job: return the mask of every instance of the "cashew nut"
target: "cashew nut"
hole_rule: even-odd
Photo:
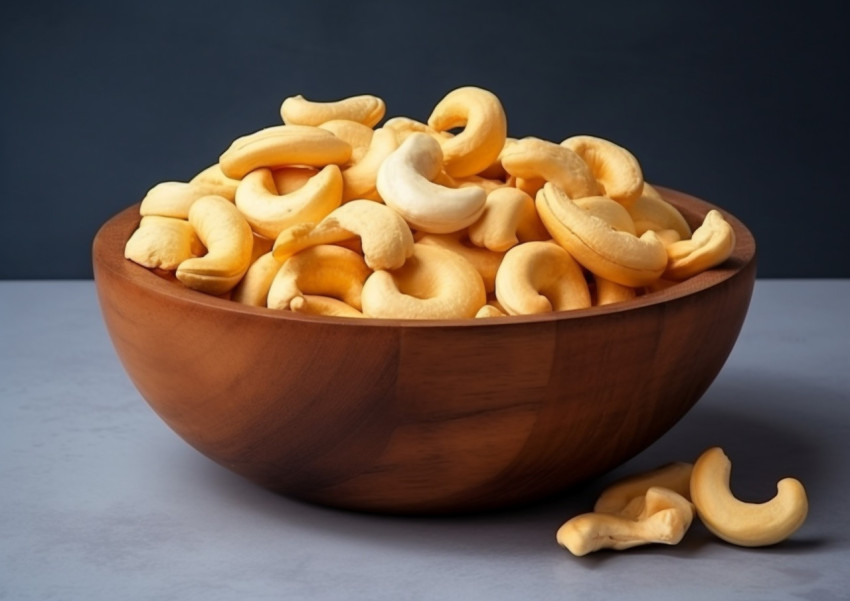
[[[439,143],[454,136],[449,132],[439,132],[433,129],[426,124],[407,117],[399,116],[388,119],[381,128],[394,132],[398,144],[403,143],[408,137],[414,133],[425,133],[436,139]]]
[[[484,170],[497,160],[506,141],[507,125],[505,113],[500,101],[493,93],[478,87],[467,86],[455,89],[447,94],[434,108],[428,120],[428,126],[437,131],[444,131],[463,126],[463,131],[441,143],[443,154],[444,169],[451,177],[464,177],[476,174]]]
[[[367,200],[353,200],[335,209],[316,225],[308,223],[295,225],[282,231],[275,241],[274,254],[281,261],[307,247],[338,242],[357,236],[361,238],[361,249],[367,266],[373,270],[384,269],[394,269],[402,266],[406,259],[413,254],[414,241],[413,236],[406,222],[394,211],[385,205]]]
[[[344,203],[354,199],[360,199],[381,200],[380,196],[377,191],[376,186],[377,175],[381,165],[390,154],[397,149],[399,145],[395,134],[384,127],[374,131],[369,147],[365,154],[342,171],[343,183],[343,195],[342,199]]]
[[[626,207],[633,221],[636,235],[641,235],[648,230],[658,231],[667,230],[673,230],[678,233],[680,239],[688,239],[692,236],[690,227],[680,212],[663,198],[650,184],[644,182],[641,195]]]
[[[174,271],[183,260],[204,254],[205,250],[189,222],[181,219],[152,215],[142,217],[138,228],[133,233],[125,245],[125,257],[147,268]]]
[[[581,268],[565,249],[551,241],[533,241],[520,244],[507,251],[496,275],[495,284],[496,297],[509,315],[535,314],[591,307],[591,299],[588,286]]]
[[[488,303],[481,307],[475,314],[475,318],[502,317],[508,315],[497,306],[491,303]]]
[[[363,313],[341,300],[328,296],[305,294],[294,298],[290,302],[290,310],[299,313],[317,315],[323,315],[345,317],[364,317]]]
[[[304,294],[313,294],[333,297],[343,301],[358,310],[361,308],[361,294],[364,282],[371,272],[360,255],[352,250],[334,245],[319,245],[307,248],[288,258],[283,264],[273,279],[267,296],[267,307],[275,309],[288,309],[293,299]]]
[[[245,175],[237,189],[236,198],[236,206],[242,213],[256,232],[269,238],[275,238],[286,228],[294,224],[320,220],[340,205],[342,194],[342,177],[338,166],[332,164],[326,166],[301,187],[285,195],[278,195],[272,173],[268,168],[259,168]]]
[[[193,203],[198,199],[205,196],[216,195],[221,186],[200,182],[190,183],[171,181],[158,183],[147,192],[140,205],[139,212],[141,216],[157,216],[170,217],[184,220],[188,218],[189,210]]]
[[[469,239],[476,245],[495,251],[505,251],[522,241],[547,240],[550,236],[537,215],[533,199],[522,191],[515,188],[506,187],[493,190],[487,195],[484,210],[480,218],[468,228]]]
[[[486,294],[481,276],[467,260],[458,254],[440,247],[416,243],[414,247],[414,253],[401,268],[392,271],[378,270],[370,275],[363,286],[362,297],[362,311],[368,317],[403,319],[444,319],[471,318],[486,302]]]
[[[495,280],[497,272],[504,256],[504,252],[498,252],[475,246],[466,238],[466,233],[463,229],[449,234],[430,234],[422,235],[417,238],[417,243],[421,244],[439,246],[461,255],[471,263],[481,276],[484,283],[486,292],[493,292],[495,288]]]
[[[687,499],[672,490],[659,487],[649,487],[643,498],[643,509],[634,519],[623,515],[593,512],[582,514],[571,519],[562,525],[557,532],[556,541],[577,556],[581,556],[603,548],[622,550],[645,544],[658,543],[673,545],[680,542],[693,520],[693,507]]]
[[[620,146],[606,139],[585,135],[571,136],[560,144],[573,151],[584,160],[590,168],[592,174],[602,188],[602,194],[626,205],[630,204],[640,196],[643,189],[643,176],[639,163],[632,153]]]
[[[635,288],[616,283],[594,274],[595,294],[595,305],[600,306],[633,300],[637,295]]]
[[[272,170],[272,176],[275,184],[274,188],[279,195],[287,194],[303,187],[311,178],[319,173],[319,169],[314,167],[298,166],[287,166]]]
[[[221,170],[219,163],[214,163],[195,175],[189,182],[191,184],[200,184],[210,190],[209,194],[221,196],[229,200],[233,201],[235,197],[235,193],[239,180],[232,179],[225,176]]]
[[[377,189],[385,204],[396,210],[412,227],[430,233],[446,233],[463,229],[478,219],[484,208],[486,194],[482,189],[474,187],[455,189],[445,187],[431,182],[439,174],[442,163],[442,153],[439,143],[427,134],[414,133],[384,160],[378,172]]]
[[[331,164],[344,164],[351,159],[352,149],[349,144],[329,131],[317,127],[296,125],[284,125],[269,127],[236,139],[220,157],[219,161],[221,169],[225,176],[235,179],[241,179],[250,172],[259,168],[268,168],[273,169],[289,165],[303,165],[321,167]]]
[[[600,194],[600,189],[589,167],[581,157],[570,149],[552,142],[532,137],[519,139],[502,153],[502,164],[507,172],[514,177],[529,180],[543,180],[555,184],[571,198],[578,198]]]
[[[603,196],[591,196],[573,200],[574,203],[592,215],[604,221],[615,230],[628,233],[632,235],[636,235],[635,225],[628,211],[618,202],[610,198]]]
[[[778,482],[776,496],[762,504],[742,502],[733,495],[729,487],[732,464],[721,448],[715,446],[705,451],[695,463],[690,483],[691,496],[698,515],[708,529],[723,540],[737,545],[750,547],[771,545],[786,539],[801,527],[807,517],[808,507],[807,495],[802,484],[794,478],[784,478]]]
[[[623,515],[634,519],[642,512],[646,493],[650,487],[658,487],[671,490],[690,500],[690,481],[693,468],[692,464],[684,462],[672,462],[650,471],[626,477],[615,482],[605,489],[597,500],[593,512]],[[635,499],[639,501],[636,505]]]
[[[254,260],[234,290],[230,299],[243,304],[254,306],[267,306],[267,300],[270,287],[274,278],[281,266],[281,262],[276,259],[272,252],[267,252]]]
[[[282,103],[280,111],[283,122],[288,125],[302,125],[317,126],[332,120],[344,119],[358,122],[372,128],[383,118],[386,109],[385,102],[381,98],[371,95],[360,95],[348,97],[340,100],[327,102],[309,101],[301,95],[296,95],[285,99]]]
[[[667,251],[664,245],[651,230],[639,237],[616,230],[603,220],[593,216],[579,207],[558,187],[548,182],[537,196],[536,205],[541,219],[553,238],[562,246],[582,265],[594,274],[623,285],[636,287],[649,284],[660,277],[667,265]]]
[[[694,232],[690,239],[674,242],[666,246],[669,262],[664,273],[664,277],[675,280],[683,280],[720,264],[730,257],[734,249],[736,240],[734,230],[718,210],[712,209],[706,215],[703,222]]]
[[[353,163],[359,161],[369,148],[374,131],[371,127],[358,122],[346,119],[334,119],[318,125],[321,129],[328,130],[341,139],[348,143],[352,148],[352,152],[350,161]]]
[[[231,290],[240,280],[248,268],[251,260],[253,240],[253,233],[246,219],[230,201],[218,196],[205,196],[195,201],[190,208],[188,219],[200,240],[207,249],[207,253],[201,257],[185,259],[177,268],[176,276],[185,286],[214,295],[223,294]]]

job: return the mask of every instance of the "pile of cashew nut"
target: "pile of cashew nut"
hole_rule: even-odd
[[[777,495],[762,504],[739,501],[730,490],[731,462],[720,447],[712,447],[699,456],[695,464],[675,462],[646,473],[635,475],[616,482],[602,493],[591,512],[576,516],[562,525],[555,534],[557,542],[578,557],[605,548],[620,550],[652,543],[674,545],[680,543],[691,524],[695,513],[710,532],[727,542],[740,546],[753,547],[772,545],[787,539],[802,526],[808,511],[807,495],[801,483],[793,478],[784,478],[777,483]]]
[[[187,182],[162,182],[147,192],[140,205],[141,223],[126,244],[125,257],[161,274],[172,275],[189,288],[254,306],[325,315],[410,319],[446,319],[533,314],[621,302],[680,281],[725,262],[735,246],[734,232],[720,212],[713,209],[693,232],[681,214],[644,180],[639,162],[629,151],[603,138],[577,134],[558,143],[532,137],[508,138],[505,111],[496,95],[478,87],[455,88],[436,104],[426,123],[403,117],[385,118],[384,100],[364,94],[330,102],[312,102],[299,95],[284,99],[280,110],[283,123],[237,138],[215,163]]]

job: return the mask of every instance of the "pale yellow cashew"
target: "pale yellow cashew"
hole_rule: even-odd
[[[413,228],[430,233],[447,233],[463,229],[478,219],[484,208],[487,193],[476,187],[453,189],[433,183],[442,166],[442,152],[439,143],[426,134],[414,133],[384,160],[378,172],[377,189],[385,204],[397,211]]]
[[[609,224],[583,210],[555,185],[548,182],[537,196],[536,205],[541,219],[553,238],[562,246],[582,265],[594,274],[623,285],[636,287],[650,284],[660,277],[667,265],[667,251],[664,245],[651,230],[639,237],[613,229]]]
[[[399,116],[388,119],[381,127],[386,130],[391,131],[396,135],[398,145],[402,143],[411,135],[415,133],[426,133],[440,142],[453,137],[450,132],[439,132],[433,129],[426,124],[407,117]]]
[[[604,196],[591,196],[573,200],[573,202],[593,216],[603,220],[615,230],[628,233],[632,235],[636,235],[635,225],[629,213],[621,204],[614,200]]]
[[[170,181],[160,183],[152,187],[141,201],[139,212],[141,216],[156,216],[169,217],[187,220],[190,207],[199,198],[212,195],[220,196],[217,192],[222,186],[200,182],[192,183]],[[232,196],[228,199],[232,201]]]
[[[629,476],[616,481],[604,490],[595,503],[594,512],[621,515],[635,519],[643,511],[646,492],[652,487],[658,487],[671,490],[690,500],[690,483],[693,465],[685,462],[673,462],[646,472]]]
[[[273,279],[281,267],[281,263],[276,259],[270,251],[256,258],[251,264],[245,274],[232,292],[231,300],[244,304],[254,306],[267,306],[268,293]]]
[[[224,197],[232,201],[235,197],[235,192],[240,180],[231,179],[224,175],[219,164],[214,163],[194,176],[189,182],[191,184],[199,184],[205,186],[210,190],[210,194]]]
[[[590,291],[580,266],[562,247],[551,241],[533,241],[520,244],[507,251],[496,275],[495,286],[496,298],[509,315],[537,314],[558,311],[586,308],[591,306]]]
[[[454,128],[464,127],[460,133],[442,142],[444,169],[450,176],[459,178],[474,175],[484,170],[497,160],[505,143],[507,131],[507,122],[504,110],[500,101],[492,92],[476,87],[468,86],[455,89],[447,94],[434,108],[428,120],[428,126],[437,131],[446,131]]]
[[[689,239],[692,233],[689,225],[682,215],[673,205],[668,202],[649,184],[644,182],[641,195],[626,207],[634,223],[636,235],[641,235],[648,230],[658,231],[665,230],[673,230],[678,233],[680,239]]]
[[[269,127],[236,139],[220,157],[219,162],[222,171],[226,177],[240,180],[248,173],[259,168],[268,168],[273,169],[293,165],[301,165],[321,167],[331,164],[341,165],[346,163],[351,159],[352,147],[329,131],[317,127],[293,125]]]
[[[274,188],[280,196],[297,190],[303,186],[314,176],[320,172],[319,168],[299,166],[292,166],[290,167],[283,167],[272,170],[272,176],[275,184]]]
[[[142,217],[139,226],[126,243],[124,253],[125,257],[147,268],[174,271],[183,260],[204,254],[205,250],[189,222],[182,219],[153,215]]]
[[[349,317],[360,318],[364,317],[363,313],[341,300],[328,296],[303,294],[305,295],[294,297],[290,303],[290,310],[299,313],[315,315],[323,315],[341,317]]]
[[[595,293],[595,305],[601,306],[633,300],[637,296],[637,292],[635,288],[621,285],[596,275],[594,275]]]
[[[669,261],[663,277],[674,280],[683,280],[719,265],[729,258],[734,250],[736,241],[734,230],[719,211],[712,209],[706,215],[702,224],[694,232],[690,239],[671,243],[666,246]]]
[[[469,238],[475,245],[499,252],[503,252],[522,241],[546,240],[551,237],[540,220],[535,207],[533,198],[516,188],[505,187],[493,190],[487,196],[484,210],[479,219],[468,228]]]
[[[464,187],[476,186],[481,188],[488,194],[494,190],[507,187],[506,182],[495,179],[490,179],[475,175],[462,178],[454,179],[455,187],[461,188]]]
[[[343,301],[358,310],[361,308],[361,295],[364,282],[371,272],[360,255],[352,250],[335,245],[318,245],[303,250],[287,259],[274,277],[267,296],[267,307],[275,309],[289,309],[292,299],[305,294],[313,294],[333,297]]]
[[[504,252],[493,251],[473,245],[468,239],[464,230],[447,234],[430,234],[420,235],[417,239],[417,244],[439,246],[462,256],[472,264],[481,276],[484,283],[486,292],[493,292],[495,288],[495,282],[496,274],[503,259]]]
[[[693,517],[693,507],[689,501],[674,491],[659,487],[650,487],[645,493],[643,501],[643,510],[634,518],[621,515],[597,512],[582,514],[571,519],[562,525],[556,533],[556,541],[576,556],[581,556],[603,548],[622,550],[645,544],[658,543],[670,545],[678,544],[692,523]]]
[[[370,127],[358,122],[346,119],[335,119],[323,123],[318,126],[322,129],[328,130],[341,139],[348,143],[352,148],[351,163],[359,161],[367,151],[370,145],[374,130]]]
[[[729,489],[731,462],[720,447],[714,447],[706,451],[696,460],[690,482],[691,497],[700,518],[708,529],[723,540],[737,545],[750,547],[772,545],[788,538],[802,526],[808,514],[808,499],[803,485],[795,478],[784,478],[777,483],[777,495],[765,503],[749,503],[738,500]]]
[[[358,122],[372,128],[383,118],[386,109],[385,102],[381,98],[371,95],[360,95],[348,97],[340,100],[326,102],[306,100],[301,94],[284,99],[280,111],[283,122],[288,125],[304,125],[317,126],[332,120],[344,119]]]
[[[507,314],[494,304],[488,303],[483,306],[476,312],[475,317],[476,318],[503,317],[507,316]]]
[[[317,224],[299,224],[283,230],[276,240],[274,246],[274,253],[278,260],[282,260],[310,246],[335,243],[355,237],[359,237],[361,241],[361,249],[366,265],[371,269],[395,269],[402,266],[407,258],[413,254],[414,242],[413,234],[405,221],[394,211],[385,205],[367,200],[354,200],[334,210]]]
[[[560,144],[573,151],[587,163],[593,175],[602,188],[602,194],[626,205],[634,201],[640,196],[643,189],[643,174],[640,166],[633,154],[624,148],[606,139],[585,135],[569,137]]]
[[[214,295],[224,294],[236,286],[250,265],[253,241],[253,233],[248,223],[233,203],[221,197],[215,196],[206,196],[195,201],[190,208],[188,219],[200,240],[207,249],[207,253],[201,257],[185,259],[177,268],[175,277],[188,287]]]
[[[512,180],[511,185],[516,188],[522,191],[533,198],[535,197],[538,191],[542,188],[546,181],[545,179],[539,177],[525,178],[511,176]]]
[[[378,270],[368,277],[362,290],[362,311],[368,317],[399,319],[451,319],[472,318],[486,302],[486,294],[481,276],[467,260],[458,254],[440,247],[424,245],[416,243],[413,256],[400,268],[392,271]]]
[[[245,176],[238,187],[236,195],[236,206],[249,222],[254,231],[268,238],[276,238],[284,229],[298,223],[316,221],[320,220],[340,205],[342,196],[342,177],[338,166],[332,164],[326,166],[316,175],[311,178],[301,187],[287,194],[281,195],[277,193],[272,172],[265,168],[256,169]]]
[[[507,172],[514,177],[539,182],[543,180],[555,184],[571,198],[577,198],[598,195],[601,191],[589,167],[581,157],[570,149],[552,142],[532,137],[519,139],[502,153],[502,164]]]
[[[682,238],[679,232],[673,229],[661,229],[659,230],[654,230],[656,235],[666,247],[675,242],[682,240]]]
[[[343,203],[356,199],[382,200],[376,188],[377,175],[381,165],[388,156],[397,149],[399,145],[396,135],[391,131],[385,128],[380,128],[374,131],[368,150],[360,159],[348,166],[342,171],[343,183],[343,195],[342,199]]]

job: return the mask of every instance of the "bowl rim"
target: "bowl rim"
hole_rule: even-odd
[[[397,319],[370,317],[343,317],[305,314],[242,304],[227,298],[210,295],[192,289],[158,275],[152,270],[125,258],[124,246],[141,219],[138,202],[125,208],[105,222],[96,233],[92,247],[92,258],[96,283],[99,270],[106,270],[116,277],[177,302],[247,316],[291,322],[329,324],[351,327],[409,328],[486,327],[555,322],[629,312],[687,297],[726,282],[734,277],[756,261],[756,245],[752,233],[739,219],[724,209],[692,195],[670,188],[653,184],[654,188],[669,202],[682,212],[691,227],[695,227],[694,217],[701,220],[710,209],[718,210],[731,225],[736,235],[735,249],[729,259],[719,266],[660,290],[646,293],[630,301],[586,308],[529,315],[429,320],[423,319]]]

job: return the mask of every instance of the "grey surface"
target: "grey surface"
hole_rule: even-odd
[[[92,282],[0,282],[0,600],[195,599],[396,599],[636,599],[847,600],[850,559],[850,475],[850,319],[850,281],[759,281],[740,340],[718,379],[697,406],[659,441],[621,468],[572,492],[529,507],[480,516],[449,519],[392,518],[335,511],[281,498],[238,478],[204,458],[179,439],[149,409],[124,374],[102,325]],[[555,529],[572,515],[589,509],[600,490],[615,477],[675,460],[691,460],[712,444],[723,446],[733,461],[733,488],[739,496],[757,502],[772,497],[776,480],[789,475],[801,478],[809,493],[811,512],[803,528],[782,546],[746,550],[721,543],[697,523],[678,547],[657,546],[574,558],[554,542]]]

